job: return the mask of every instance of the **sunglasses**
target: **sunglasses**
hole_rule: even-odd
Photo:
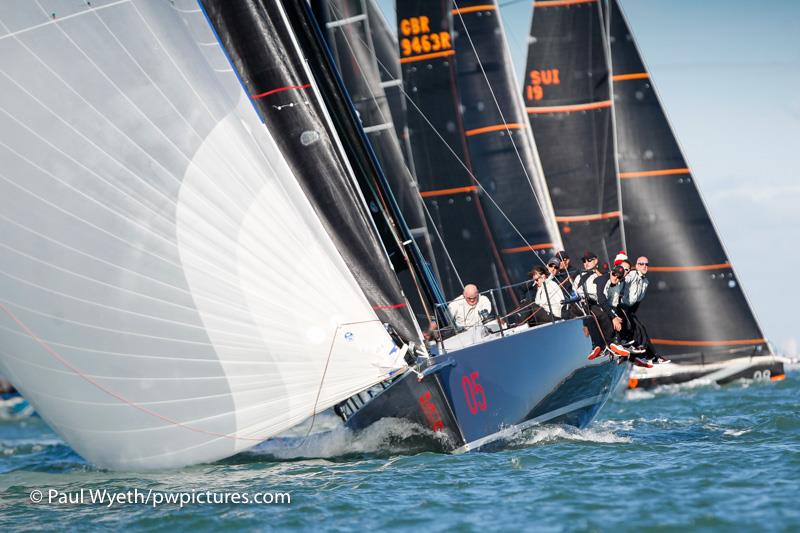
[[[646,262],[637,262],[637,265],[642,266],[647,266],[650,264]]]
[[[624,268],[623,266],[623,269],[626,273],[630,271],[630,269],[628,268]]]
[[[595,260],[597,259],[595,258],[590,258],[592,259],[584,258],[583,261],[584,263],[591,262]]]
[[[472,301],[480,299],[479,298],[479,296],[476,296],[472,297],[466,297],[464,298],[468,301]]]

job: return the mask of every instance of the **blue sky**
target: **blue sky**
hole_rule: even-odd
[[[796,356],[800,350],[800,325],[796,309],[800,299],[800,180],[798,176],[800,149],[800,0],[620,0],[654,82],[705,201],[739,277],[764,330],[779,351]],[[501,8],[518,77],[523,71],[532,10],[531,2],[523,1]],[[383,11],[394,25],[393,0],[378,0]]]

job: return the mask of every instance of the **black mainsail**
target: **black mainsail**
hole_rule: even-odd
[[[755,354],[768,355],[769,347],[751,309],[696,186],[694,177],[682,153],[617,0],[610,0],[610,35],[619,169],[626,240],[631,254],[648,256],[650,263],[650,286],[646,301],[639,311],[659,352],[679,363],[712,362]]]
[[[451,32],[451,0],[402,0],[397,2],[398,37],[404,89],[409,98],[408,127],[415,169],[421,195],[436,231],[437,241],[433,248],[446,297],[450,299],[460,294],[465,283],[475,283],[484,288],[496,286],[509,280],[479,197],[479,188],[472,175],[473,171],[463,127],[455,68],[455,53]]]
[[[399,39],[405,87],[419,113],[409,110],[409,121],[417,175],[423,195],[456,265],[465,279],[485,288],[522,281],[532,266],[542,261],[537,255],[551,254],[560,241],[533,142],[515,86],[513,72],[496,3],[476,2],[431,2],[405,1],[398,3]],[[481,248],[473,230],[463,224],[480,221],[488,235],[488,247]],[[477,256],[492,269],[475,272]],[[492,250],[492,257],[486,257],[485,249]],[[440,135],[449,146],[443,146]]]
[[[575,254],[590,250],[598,254],[601,260],[610,263],[618,250],[625,249],[615,154],[609,59],[605,21],[598,0],[570,1],[535,1],[530,34],[525,83],[523,92],[531,127],[535,136],[560,230],[567,251]]]
[[[531,267],[546,260],[560,244],[538,156],[518,92],[500,13],[496,1],[476,0],[453,1],[453,27],[458,86],[463,112],[463,123],[473,166],[473,173],[486,191],[481,199],[489,218],[492,231],[501,249],[505,266],[512,281],[517,282],[524,280]]]

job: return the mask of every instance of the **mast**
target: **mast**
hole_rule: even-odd
[[[530,34],[525,84],[523,90],[529,120],[534,133],[566,250],[572,254],[580,254],[589,250],[597,253],[602,262],[609,264],[618,251],[625,248],[622,231],[622,216],[616,168],[609,58],[604,19],[598,0],[563,1],[541,0],[535,2]]]
[[[679,363],[708,363],[751,354],[767,355],[769,346],[754,315],[701,197],[692,172],[683,155],[618,2],[609,0],[610,36],[618,149],[619,178],[621,182],[626,238],[631,258],[644,254],[650,259],[650,288],[639,314],[647,326],[653,342],[661,353]]]
[[[473,174],[486,190],[481,200],[511,282],[522,282],[533,266],[545,262],[561,244],[538,156],[518,91],[499,10],[495,0],[458,0],[453,2],[453,23],[458,85],[463,113],[463,125],[473,166]]]
[[[390,194],[394,197],[415,241],[429,261],[433,254],[430,238],[417,185],[405,163],[381,79],[373,45],[371,26],[369,22],[365,0],[319,0],[312,4],[317,19],[324,28],[327,42],[361,123],[389,184]],[[418,292],[413,279],[408,279],[407,269],[397,271],[407,296],[414,297]],[[419,309],[421,303],[418,298],[414,298],[415,308]]]

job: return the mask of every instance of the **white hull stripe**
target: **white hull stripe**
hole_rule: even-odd
[[[517,425],[511,426],[495,433],[468,443],[452,452],[456,454],[464,453],[482,446],[488,443],[501,439],[511,437],[519,433],[532,426],[543,423],[575,410],[602,402],[608,395],[602,394],[577,401],[529,420]]]

